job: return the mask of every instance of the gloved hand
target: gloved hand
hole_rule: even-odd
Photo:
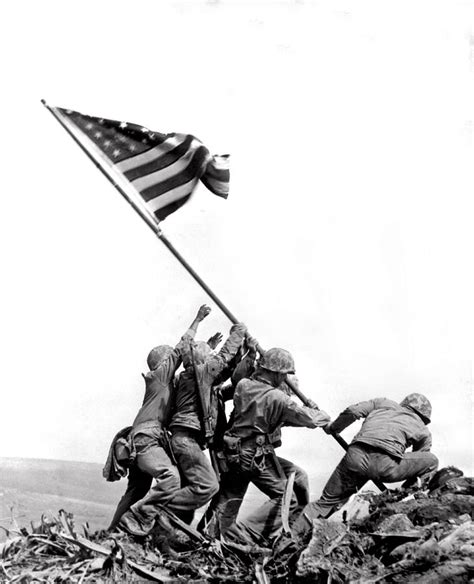
[[[257,351],[257,347],[258,343],[257,339],[256,339],[249,334],[247,333],[245,337],[245,343],[249,351],[253,352],[251,353],[256,353]]]
[[[233,324],[230,330],[230,333],[236,332],[241,334],[243,337],[247,332],[247,328],[245,324],[241,323]]]

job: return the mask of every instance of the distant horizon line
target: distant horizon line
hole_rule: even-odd
[[[0,460],[23,460],[38,461],[61,462],[65,462],[77,464],[85,464],[102,465],[105,463],[91,461],[56,458],[35,457],[29,456],[6,456],[0,455]]]

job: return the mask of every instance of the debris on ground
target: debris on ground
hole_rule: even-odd
[[[379,495],[372,495],[369,508],[369,514],[358,521],[338,523],[323,519],[314,519],[311,540],[299,557],[295,582],[368,584],[378,582],[389,583],[416,582],[433,584],[471,582],[474,577],[474,497],[473,480],[455,473],[441,484],[431,485],[432,490],[406,489],[389,490]],[[363,494],[365,502],[368,495]]]
[[[310,583],[353,584],[418,582],[424,584],[470,582],[474,577],[473,480],[451,470],[441,475],[424,490],[420,488],[388,490],[380,494],[363,492],[350,502],[350,509],[362,512],[341,512],[341,521],[314,519],[306,534],[297,539],[284,530],[271,547],[265,548],[205,537],[170,514],[168,524],[172,523],[172,533],[155,533],[145,538],[134,538],[123,533],[89,532],[87,525],[78,531],[71,515],[61,510],[57,517],[44,517],[29,528],[9,533],[7,541],[0,545],[0,581],[19,583],[103,583],[114,582],[211,583],[230,582],[268,584]]]

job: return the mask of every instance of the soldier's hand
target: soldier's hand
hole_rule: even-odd
[[[257,348],[258,342],[254,337],[247,333],[245,338],[245,342],[248,349],[249,350],[255,353],[257,352]]]
[[[208,306],[204,304],[199,309],[197,314],[197,318],[200,322],[201,321],[206,317],[208,316],[211,311],[211,308]]]
[[[219,344],[222,341],[223,337],[222,333],[218,332],[212,336],[208,339],[207,344],[208,344],[210,348],[214,350]]]
[[[247,326],[242,323],[237,323],[232,326],[230,330],[232,334],[232,332],[237,332],[243,335],[241,336],[244,336],[245,335],[247,331]]]
[[[315,409],[319,410],[319,406],[312,400],[308,399],[308,403],[307,406],[311,408],[311,409]]]

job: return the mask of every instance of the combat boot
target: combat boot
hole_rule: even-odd
[[[150,520],[146,520],[141,516],[131,509],[123,514],[118,525],[122,529],[128,533],[135,536],[143,537],[149,534],[153,528],[154,524],[154,519]]]
[[[155,519],[155,523],[152,532],[153,540],[159,549],[166,541],[166,545],[173,550],[178,551],[190,550],[193,546],[193,543],[190,537],[180,529],[174,526],[165,513],[158,513]]]

